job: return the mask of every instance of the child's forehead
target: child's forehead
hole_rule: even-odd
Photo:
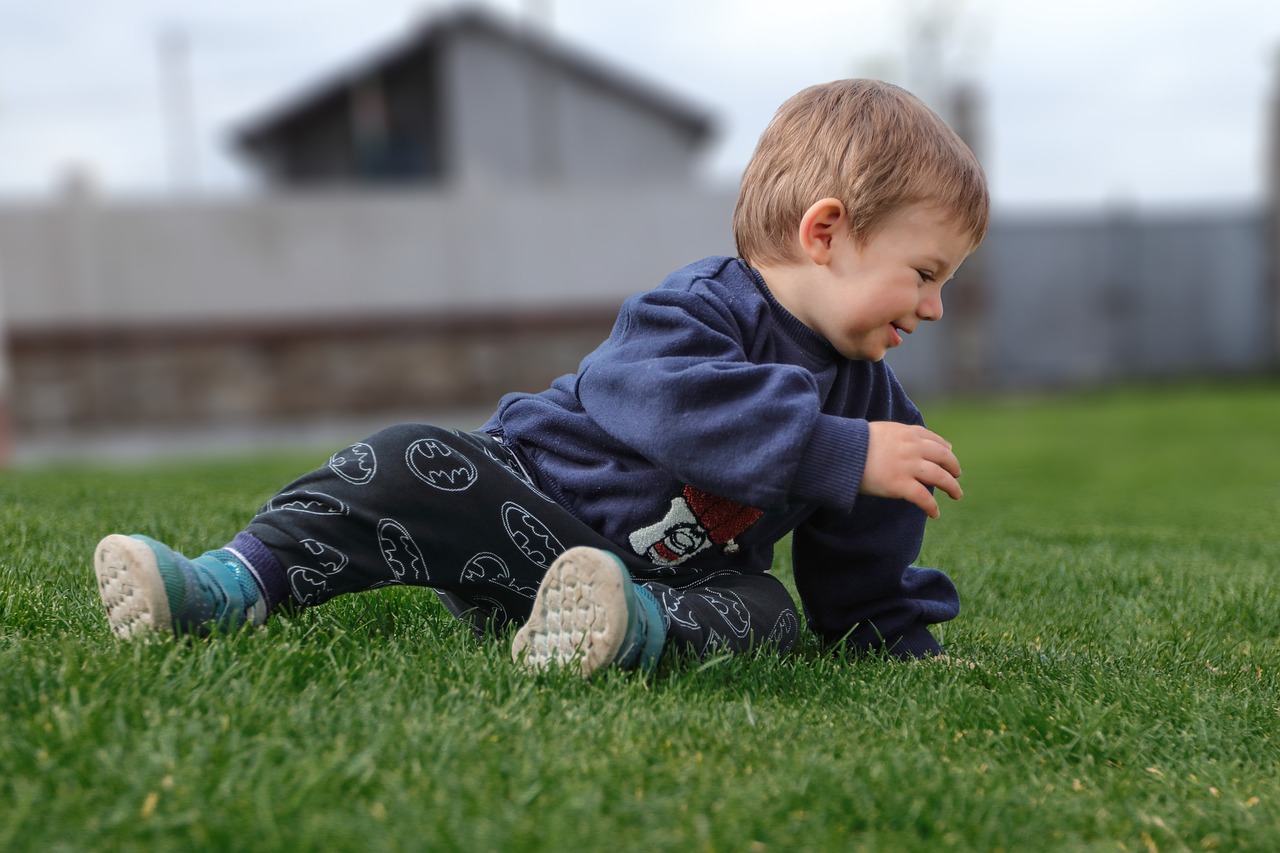
[[[885,225],[899,225],[935,234],[962,235],[966,232],[965,217],[963,213],[949,206],[933,200],[923,200],[905,202],[887,214],[883,220]]]
[[[972,218],[971,212],[954,205],[949,205],[936,200],[917,203],[916,207],[929,225],[934,236],[952,242],[963,242],[966,246],[966,255],[972,252],[980,241],[979,235],[975,234],[970,222]]]
[[[966,227],[963,218],[951,210],[941,205],[920,202],[902,206],[886,219],[882,233],[891,233],[894,240],[910,247],[911,251],[942,265],[957,265],[975,249],[974,239]]]

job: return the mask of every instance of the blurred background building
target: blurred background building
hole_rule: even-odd
[[[712,128],[708,114],[546,35],[539,27],[508,22],[477,7],[434,18],[368,59],[325,79],[282,107],[243,129],[236,140],[268,185],[277,190],[382,183],[429,188],[509,188],[513,186],[679,184],[694,178],[696,159]]]
[[[263,179],[264,192],[247,200],[130,202],[102,197],[85,179],[72,180],[53,204],[0,208],[0,251],[6,273],[11,419],[17,439],[190,429],[214,430],[341,418],[410,415],[491,405],[505,390],[535,390],[570,369],[607,334],[624,295],[651,286],[667,272],[665,258],[727,251],[729,196],[690,189],[696,154],[711,130],[706,113],[530,28],[473,8],[429,19],[398,42],[320,81],[244,128],[236,139]]]
[[[705,255],[734,253],[729,221],[736,187],[698,180],[698,166],[716,135],[712,109],[533,23],[480,6],[427,15],[393,40],[275,96],[275,106],[242,121],[231,141],[258,181],[256,191],[233,197],[126,198],[106,193],[89,174],[71,174],[52,198],[0,201],[0,326],[6,336],[0,390],[7,389],[9,434],[17,448],[100,446],[104,439],[132,437],[146,445],[164,435],[312,435],[316,425],[408,418],[480,418],[506,390],[538,390],[576,363],[606,335],[625,295],[654,286],[672,268]],[[914,395],[1023,391],[1125,381],[1274,372],[1280,357],[1280,266],[1274,257],[1279,170],[1273,169],[1271,201],[1154,211],[1118,202],[1095,208],[1011,213],[998,207],[988,240],[949,287],[948,318],[891,355],[893,366]],[[913,82],[988,162],[989,117],[983,88],[934,72]],[[927,17],[917,32],[938,35]]]

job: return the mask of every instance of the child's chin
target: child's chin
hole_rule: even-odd
[[[888,348],[875,350],[869,352],[865,351],[860,352],[855,355],[850,355],[849,359],[865,361],[872,363],[882,362],[888,353]]]
[[[882,361],[886,356],[890,348],[882,345],[877,346],[875,342],[859,341],[846,341],[843,346],[834,342],[829,341],[836,350],[846,359],[858,361],[864,361],[874,363]]]

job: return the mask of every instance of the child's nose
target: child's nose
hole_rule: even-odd
[[[944,313],[944,308],[939,288],[923,294],[916,313],[922,320],[933,321],[941,319]]]

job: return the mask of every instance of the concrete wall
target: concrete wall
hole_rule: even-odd
[[[458,195],[416,192],[284,196],[213,203],[103,203],[81,189],[51,205],[0,206],[2,312],[8,332],[10,408],[17,432],[197,425],[491,405],[504,390],[536,390],[577,363],[608,331],[617,307],[627,295],[656,285],[670,270],[708,254],[733,253],[729,222],[734,194],[650,188],[536,191]],[[946,289],[947,321],[922,327],[889,360],[912,394],[930,395],[1266,369],[1274,343],[1268,314],[1266,225],[1263,211],[1238,210],[1180,215],[998,216],[983,247]]]
[[[469,195],[405,192],[280,196],[238,202],[101,204],[90,195],[75,192],[53,206],[0,206],[0,254],[6,273],[5,312],[11,327],[27,330],[63,326],[359,318],[421,313],[617,305],[625,295],[652,286],[673,268],[708,254],[731,252],[731,194],[694,194],[681,189],[566,190]]]
[[[991,366],[990,381],[994,387],[1033,387],[1204,373],[1257,371],[1268,367],[1272,333],[1267,300],[1268,244],[1263,210],[1236,210],[1138,215],[1122,212],[1070,216],[1050,215],[998,218],[983,250],[992,295],[984,321],[988,325]]]

